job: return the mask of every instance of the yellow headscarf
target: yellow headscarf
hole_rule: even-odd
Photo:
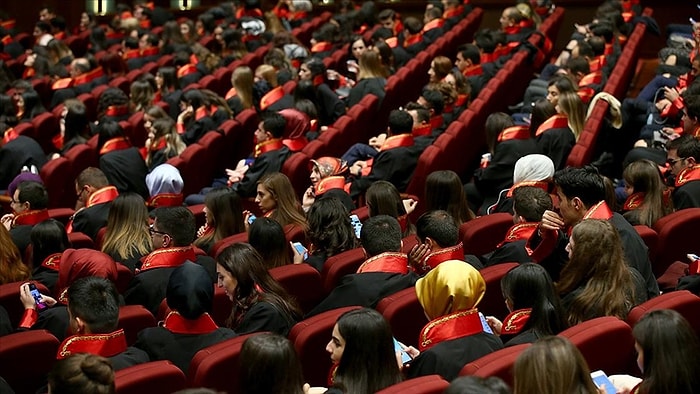
[[[486,286],[485,282],[479,271],[466,262],[455,260],[449,260],[440,264],[426,275],[417,281],[415,287],[418,300],[431,320],[459,311],[467,310],[475,307],[483,297]]]

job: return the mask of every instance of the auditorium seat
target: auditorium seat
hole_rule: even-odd
[[[418,347],[419,338],[421,330],[428,322],[423,309],[417,297],[414,286],[393,294],[382,299],[376,306],[376,310],[381,313],[390,325],[394,336],[397,340],[408,346]]]
[[[486,290],[481,302],[477,305],[479,310],[486,316],[493,316],[501,320],[507,316],[509,312],[506,306],[501,287],[501,279],[512,269],[518,266],[518,263],[503,263],[483,268],[480,272],[486,284]]]
[[[652,261],[652,269],[654,274],[657,278],[663,275],[673,262],[678,261],[687,262],[686,254],[699,252],[696,248],[698,244],[697,230],[700,226],[700,208],[689,208],[672,213],[661,218],[654,224],[653,229],[657,232],[659,237],[658,242],[657,255],[655,261]]]
[[[189,387],[206,387],[221,392],[225,392],[231,394],[240,393],[239,370],[240,372],[240,354],[244,343],[247,339],[261,333],[254,333],[246,335],[239,336],[205,348],[197,352],[191,360],[187,378]],[[263,379],[271,377],[260,377]]]
[[[649,257],[651,261],[655,261],[656,257],[659,239],[658,233],[649,227],[644,225],[636,225],[634,227],[637,232],[640,236],[649,250]]]
[[[111,87],[113,87],[117,88],[121,90],[128,96],[130,92],[130,84],[129,80],[125,77],[119,77],[114,78],[110,81],[108,85]]]
[[[95,97],[90,93],[85,93],[78,95],[77,99],[85,105],[86,109],[86,115],[89,121],[93,121],[97,120],[97,101]],[[56,119],[60,119],[60,115]]]
[[[448,382],[438,375],[429,375],[406,380],[386,388],[377,392],[377,394],[441,394],[449,386],[449,382]]]
[[[17,327],[19,324],[24,312],[24,308],[20,300],[20,286],[27,281],[21,281],[17,282],[13,282],[0,285],[0,306],[4,307],[8,314],[12,327]],[[45,285],[35,281],[30,282],[34,283],[40,293],[46,295],[53,296]]]
[[[310,158],[304,152],[295,152],[282,164],[281,172],[287,176],[292,184],[298,199],[301,200],[301,197],[310,184],[309,174],[310,176],[309,163]]]
[[[134,275],[132,271],[127,267],[121,263],[117,262],[117,280],[115,284],[117,289],[120,294],[124,294],[127,289],[130,282]],[[98,244],[100,240],[100,233],[103,237],[106,227],[104,227],[99,230],[98,235]]]
[[[689,323],[699,337],[700,335],[700,298],[686,290],[668,292],[649,300],[633,308],[629,313],[626,320],[629,325],[634,327],[641,318],[647,313],[654,310],[667,309],[671,309],[676,311],[682,315]]]
[[[200,169],[207,166],[206,162],[211,159],[202,145],[196,143],[189,146],[181,153],[179,157],[175,157],[168,160],[167,163],[177,167],[184,181],[184,186],[182,191],[183,195],[186,195],[198,193],[202,188],[211,184],[211,179],[207,179],[201,174]]]
[[[227,247],[236,243],[247,242],[248,238],[247,232],[243,232],[241,233],[232,235],[224,238],[216,242],[212,247],[210,251],[210,255],[215,258],[218,258],[218,255]]]
[[[496,213],[494,214],[478,217],[461,225],[459,231],[461,240],[462,240],[465,254],[482,255],[494,251],[496,247],[504,238],[507,231],[513,224],[513,219],[511,214],[507,213]]]
[[[127,342],[129,346],[133,345],[136,341],[139,332],[143,329],[156,326],[156,320],[151,312],[141,305],[127,305],[119,307],[119,315],[118,328],[124,329]]]
[[[470,376],[472,375],[484,378],[494,376],[499,378],[512,387],[514,382],[513,369],[516,360],[521,353],[532,344],[527,343],[508,347],[495,351],[465,365],[460,372],[459,376]]]
[[[53,152],[57,149],[53,145],[52,138],[60,132],[59,128],[58,119],[54,117],[51,112],[44,112],[34,117],[31,121],[36,131],[36,139],[39,143],[45,152]]]
[[[161,393],[170,393],[185,389],[187,387],[185,374],[177,367],[169,361],[154,361],[129,367],[115,372],[115,394],[122,394]]]
[[[640,376],[636,364],[636,355],[634,347],[634,340],[630,326],[616,317],[606,316],[585,321],[567,329],[557,335],[568,339],[579,349],[585,359],[591,371],[602,370],[608,375],[619,374],[631,374],[635,376]]]
[[[37,138],[37,133],[36,129],[32,123],[30,122],[22,122],[13,127],[15,131],[18,135],[21,135],[35,139]]]
[[[356,273],[361,264],[364,262],[365,258],[364,250],[361,248],[356,248],[338,254],[327,259],[323,267],[321,274],[323,281],[323,288],[326,293],[330,293],[340,282],[343,276]]]
[[[312,309],[323,299],[324,295],[320,273],[314,268],[307,264],[291,264],[269,269],[269,273],[276,281],[280,283],[289,294],[296,299],[304,314],[308,313]]]
[[[149,131],[145,129],[144,118],[144,111],[139,111],[134,113],[128,118],[128,122],[129,122],[132,128],[132,133],[130,137],[130,141],[133,146],[140,147],[145,146],[146,139],[148,138]]]
[[[303,320],[292,327],[288,337],[293,343],[301,363],[304,377],[304,381],[308,383],[312,386],[327,386],[327,380],[331,366],[331,360],[325,349],[331,338],[332,330],[338,318],[345,312],[359,308],[355,306],[335,309],[316,315],[308,319]]]
[[[46,384],[46,377],[55,363],[59,342],[52,334],[45,330],[31,330],[7,335],[0,340],[0,365],[2,365],[2,376],[16,393],[35,393]]]
[[[217,324],[220,327],[226,327],[226,321],[231,314],[233,307],[233,303],[226,294],[224,288],[219,287],[215,284],[213,304],[212,310],[210,314],[212,318]]]
[[[44,185],[48,193],[49,199],[48,208],[53,208],[70,207],[75,206],[76,197],[75,188],[75,178],[72,173],[69,161],[65,157],[61,157],[49,161],[41,167],[39,176],[44,180]]]
[[[96,249],[94,241],[87,235],[81,232],[73,232],[68,234],[68,238],[72,248],[77,249]]]

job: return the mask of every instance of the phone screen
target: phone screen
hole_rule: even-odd
[[[597,388],[603,388],[606,394],[615,394],[617,391],[613,384],[606,375],[603,371],[599,370],[591,373],[591,377],[593,381]]]
[[[41,295],[40,293],[34,284],[30,283],[29,286],[30,292],[35,301],[37,308],[41,310],[45,308],[46,308],[46,304],[44,304],[41,300]]]
[[[308,258],[308,252],[306,248],[300,243],[298,242],[294,242],[293,245],[297,252],[303,255],[304,260],[307,260]]]
[[[488,324],[486,320],[484,315],[480,312],[479,311],[479,315],[480,319],[483,329],[484,332],[488,333],[493,334],[493,330],[491,328]]]
[[[359,218],[356,214],[352,214],[354,215],[350,215],[351,223],[353,227],[355,232],[356,238],[360,239],[361,234],[362,224]]]
[[[248,219],[248,224],[251,225],[257,218],[256,216],[251,214]]]
[[[395,352],[401,352],[402,364],[406,364],[413,360],[412,359],[410,355],[405,351],[404,352],[405,345],[404,345],[395,338],[393,339],[395,348]]]

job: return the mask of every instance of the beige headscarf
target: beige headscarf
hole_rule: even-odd
[[[472,309],[480,302],[484,295],[486,286],[485,282],[479,271],[466,262],[457,260],[450,260],[440,264],[426,275],[417,281],[415,286],[417,297],[425,312],[431,320],[459,311]]]

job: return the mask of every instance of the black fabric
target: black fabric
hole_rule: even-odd
[[[254,304],[245,314],[241,323],[233,329],[240,335],[258,332],[262,332],[266,331],[275,333],[286,337],[296,322],[293,318],[269,302],[261,301]]]
[[[6,335],[10,334],[14,332],[14,328],[13,328],[8,314],[6,309],[2,306],[0,306],[0,337]]]
[[[33,226],[29,225],[18,225],[13,228],[9,231],[11,238],[13,242],[18,248],[23,257],[27,247],[31,242],[31,233]]]
[[[95,241],[97,234],[101,228],[106,226],[110,208],[111,208],[112,202],[101,203],[103,204],[97,204],[87,208],[82,209],[75,213],[72,226],[73,232],[80,232],[84,233]]]
[[[385,88],[387,82],[385,78],[367,78],[361,80],[351,89],[346,102],[347,107],[349,108],[358,103],[368,94],[374,94],[379,100],[379,107],[386,93]]]
[[[111,185],[115,186],[120,193],[132,192],[141,195],[146,201],[150,196],[148,189],[145,183],[145,178],[148,173],[148,169],[139,151],[135,146],[130,148],[109,152],[101,156],[99,162],[100,168],[104,173]]]
[[[503,245],[492,252],[482,256],[479,256],[479,260],[483,263],[485,267],[491,266],[502,263],[515,262],[522,264],[532,262],[532,260],[526,249],[526,240],[516,240],[518,241],[509,242]]]
[[[140,349],[133,347],[128,347],[125,351],[109,358],[115,371],[119,370],[136,365],[146,363],[150,361],[148,354],[144,351]]]
[[[675,209],[678,210],[689,208],[700,208],[700,181],[691,181],[675,189],[672,195],[673,204]]]
[[[202,266],[188,261],[175,269],[170,276],[166,291],[166,295],[167,303],[171,310],[178,311],[184,318],[192,320],[196,319],[203,314],[211,311],[213,303],[214,291],[212,281],[210,276]]]
[[[281,148],[273,151],[266,152],[257,157],[240,181],[232,185],[232,190],[236,191],[241,197],[254,197],[257,190],[257,184],[263,175],[281,171],[282,166],[292,152],[285,146]]]
[[[49,290],[50,294],[55,294],[55,288],[58,280],[59,272],[54,270],[40,266],[35,268],[32,275],[32,279],[46,286]]]
[[[181,135],[183,141],[186,145],[190,145],[195,143],[205,134],[210,131],[216,130],[216,125],[213,119],[209,116],[205,116],[197,120],[191,121],[186,125],[186,129],[185,133]]]
[[[568,128],[556,128],[550,129],[537,137],[537,144],[539,152],[551,158],[557,170],[561,169],[565,167],[568,156],[576,142],[576,139],[572,131]]]
[[[414,146],[409,147],[400,147],[380,152],[374,159],[370,173],[366,176],[358,177],[352,182],[350,190],[350,196],[355,199],[366,191],[375,181],[382,180],[388,181],[395,185],[400,192],[405,191],[416,166],[421,151]]]
[[[69,330],[70,326],[69,321],[69,316],[67,306],[59,304],[59,305],[39,311],[37,320],[31,328],[33,330],[39,330],[43,329],[48,331],[60,341],[63,341],[66,337],[70,335]]]
[[[317,98],[316,103],[319,111],[318,116],[319,124],[323,126],[332,124],[341,116],[345,114],[345,105],[334,91],[326,84],[323,83],[316,87],[316,96]]]
[[[688,275],[679,279],[678,284],[676,290],[687,290],[691,292],[696,295],[700,296],[700,275]]]
[[[21,135],[0,148],[0,190],[6,190],[8,186],[12,181],[20,172],[23,166],[28,166],[35,165],[39,170],[46,163],[47,159],[43,150],[39,144],[32,138]]]

